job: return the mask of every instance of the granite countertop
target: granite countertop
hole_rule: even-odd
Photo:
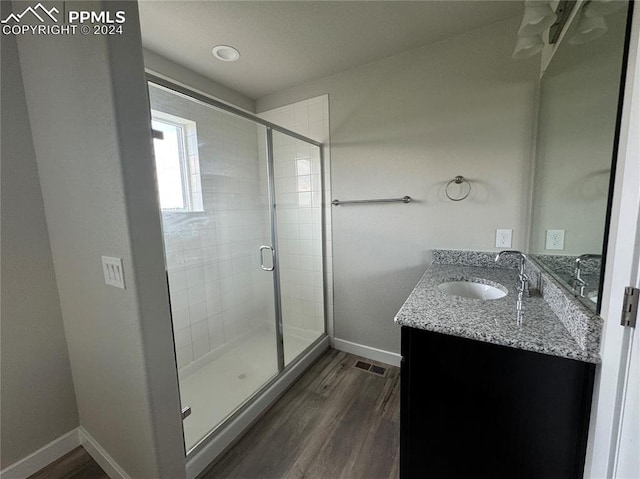
[[[426,271],[395,317],[395,322],[400,325],[532,351],[586,362],[599,363],[599,339],[580,344],[568,330],[541,295],[534,295],[524,299],[524,310],[523,325],[517,326],[516,322],[517,270],[494,267],[445,264],[433,264]],[[470,299],[446,294],[437,288],[441,282],[480,278],[486,283],[494,282],[507,288],[508,293],[504,298],[489,300]]]

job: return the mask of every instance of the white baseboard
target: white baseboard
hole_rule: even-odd
[[[0,471],[0,479],[25,479],[74,449],[80,445],[80,441],[77,428],[59,437],[31,454]]]
[[[338,350],[363,357],[372,360],[377,361],[394,366],[400,366],[401,362],[401,356],[400,354],[387,351],[336,338],[333,338],[333,347]]]
[[[132,479],[117,463],[84,428],[81,426],[77,428],[80,443],[111,479]]]
[[[112,479],[132,479],[84,428],[80,426],[63,435],[24,458],[0,471],[0,479],[25,479],[79,446],[83,446],[86,450],[107,474]]]

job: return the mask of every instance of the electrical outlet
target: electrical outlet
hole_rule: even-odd
[[[565,230],[546,230],[546,238],[545,249],[550,250],[564,250]]]
[[[495,248],[510,248],[512,245],[512,237],[513,229],[496,229],[496,239]]]

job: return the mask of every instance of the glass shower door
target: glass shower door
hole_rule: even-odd
[[[272,134],[277,237],[275,246],[278,256],[281,319],[284,348],[284,365],[288,365],[325,332],[325,314],[323,260],[322,169],[320,147],[274,130]]]
[[[186,451],[190,450],[279,373],[275,313],[273,259],[271,250],[260,246],[271,246],[271,227],[267,175],[266,127],[163,87],[151,83],[149,91],[154,131],[161,132],[154,141],[156,165],[182,407],[191,407],[191,415],[183,420]]]

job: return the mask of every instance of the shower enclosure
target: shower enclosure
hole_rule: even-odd
[[[156,167],[181,400],[184,413],[183,426],[186,452],[193,452],[233,419],[306,353],[326,339],[323,258],[323,221],[322,148],[321,144],[195,93],[177,87],[157,78],[150,77],[149,88]]]

